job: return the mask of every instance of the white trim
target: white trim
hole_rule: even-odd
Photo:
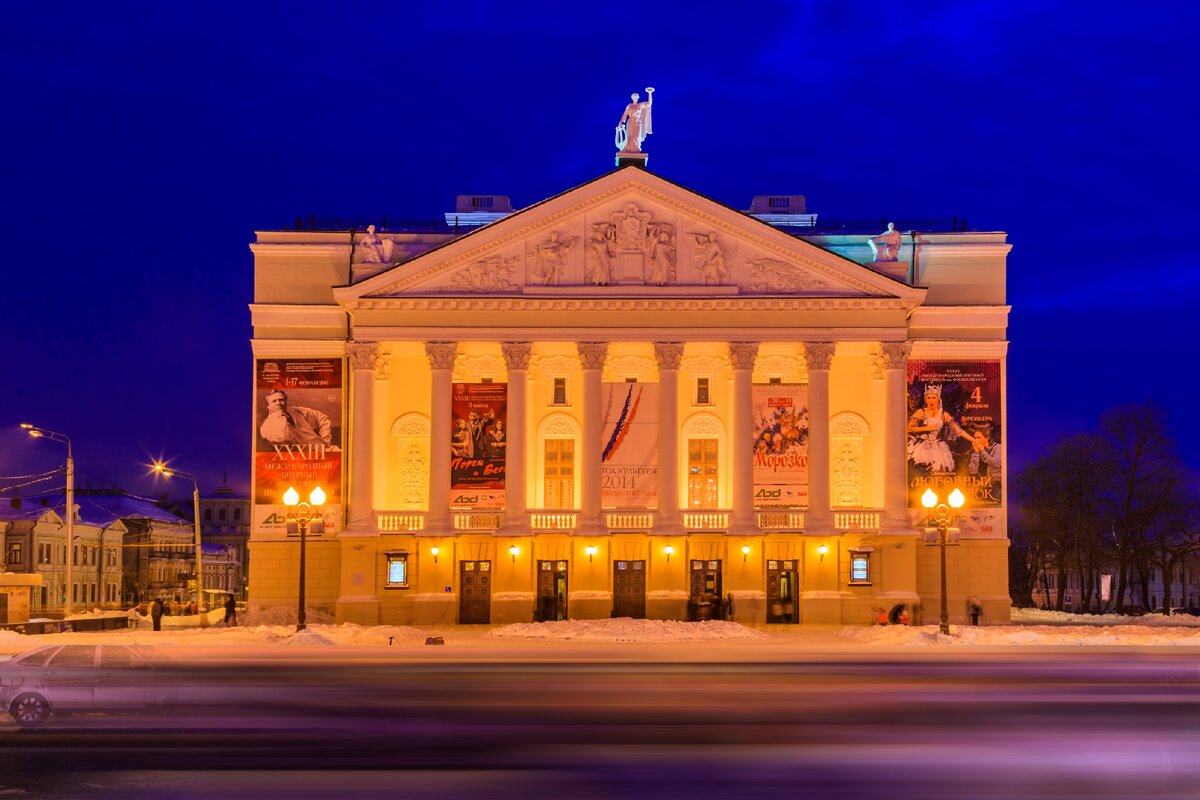
[[[915,360],[924,359],[928,360],[970,358],[984,358],[993,359],[1002,358],[1007,354],[1008,342],[991,340],[969,341],[959,341],[915,340],[909,358]]]
[[[912,311],[910,319],[910,328],[1006,328],[1011,305],[997,306],[921,306]]]
[[[695,328],[682,325],[658,328],[604,327],[539,328],[529,327],[458,327],[451,329],[432,326],[409,327],[393,326],[354,326],[351,338],[367,341],[416,342],[453,340],[459,342],[492,342],[514,340],[527,340],[546,343],[555,342],[603,341],[612,342],[682,341],[693,342],[744,342],[751,332],[755,341],[800,343],[808,341],[902,342],[908,339],[906,328],[781,328],[715,327]]]
[[[252,354],[257,357],[340,357],[345,355],[346,340],[281,339],[251,339]]]

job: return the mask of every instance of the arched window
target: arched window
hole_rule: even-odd
[[[239,507],[233,509],[233,515],[232,517],[234,521],[241,521],[241,508]]]
[[[680,446],[682,459],[686,467],[686,507],[693,509],[721,508],[724,499],[723,492],[727,485],[726,464],[721,464],[721,454],[726,451],[726,431],[719,417],[709,413],[697,413],[688,418],[681,428]]]
[[[225,521],[227,517],[227,512],[225,508],[220,508],[218,514],[218,521]]]
[[[207,523],[212,521],[212,508],[207,508],[204,513],[204,519]]]

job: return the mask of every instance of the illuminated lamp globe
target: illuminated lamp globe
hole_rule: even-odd
[[[948,499],[950,506],[957,509],[962,507],[965,502],[965,496],[959,488],[955,488],[950,494]]]
[[[927,488],[921,497],[922,506],[926,508],[934,508],[938,502],[938,498],[932,489]]]
[[[321,487],[317,486],[312,491],[310,494],[310,503],[315,506],[323,506],[325,503],[327,498],[326,494]]]
[[[299,495],[294,487],[289,487],[284,494],[283,499],[284,504],[288,506],[296,506],[299,502]]]

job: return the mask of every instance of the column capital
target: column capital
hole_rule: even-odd
[[[528,342],[502,342],[501,347],[507,370],[527,370],[532,354],[532,345]]]
[[[457,342],[425,342],[425,348],[426,354],[432,369],[440,369],[449,370],[453,369],[457,351]]]
[[[753,370],[755,363],[759,347],[759,342],[732,342],[728,344],[731,362],[734,370]]]
[[[654,349],[657,365],[659,369],[668,369],[677,370],[680,366],[685,346],[684,343],[676,342],[654,342]]]
[[[578,342],[577,349],[582,367],[586,370],[598,370],[603,369],[608,349],[608,343],[604,342]]]
[[[806,359],[810,370],[829,370],[836,348],[836,342],[805,342],[804,347]]]
[[[881,344],[882,363],[883,369],[887,370],[900,369],[905,369],[907,364],[907,360],[912,348],[911,342],[886,342]]]
[[[379,342],[349,342],[346,346],[346,352],[350,359],[352,368],[356,370],[375,370],[380,350]]]

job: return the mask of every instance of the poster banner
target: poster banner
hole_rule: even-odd
[[[601,500],[603,507],[654,507],[657,503],[658,422],[658,385],[651,383],[603,383],[602,385]]]
[[[451,506],[457,508],[499,509],[504,507],[505,493],[507,383],[454,383],[452,393],[451,472]]]
[[[255,409],[254,526],[256,532],[286,534],[286,508],[281,500],[288,487],[294,487],[305,502],[313,489],[320,486],[328,497],[322,511],[325,535],[342,530],[343,460],[343,362],[341,358],[268,358],[256,360]]]
[[[966,495],[966,504],[959,514],[957,525],[963,532],[981,536],[1004,536],[1001,521],[1003,467],[1001,386],[1000,360],[960,361],[930,361],[910,360],[908,364],[908,410],[906,454],[908,466],[909,506],[914,524],[921,524],[927,514],[919,498],[928,487],[944,498],[956,486]]]
[[[807,386],[798,384],[753,385],[752,392],[754,506],[759,508],[774,507],[807,507],[809,500],[808,438],[809,426],[807,402]]]

